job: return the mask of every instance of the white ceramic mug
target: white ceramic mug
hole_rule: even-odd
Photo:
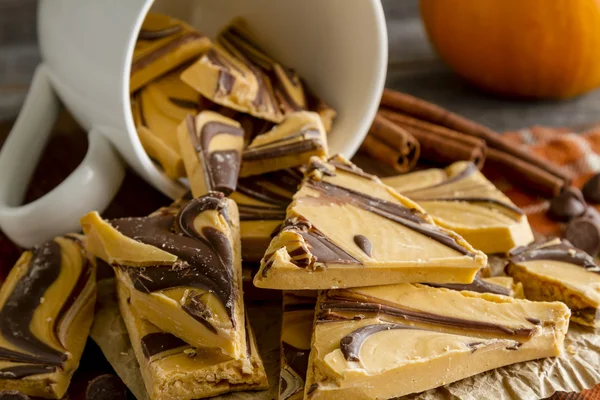
[[[153,186],[170,197],[176,198],[187,189],[180,184],[166,177],[148,157],[138,139],[130,112],[129,87],[130,64],[137,35],[145,16],[150,9],[183,19],[211,38],[233,17],[243,16],[258,33],[261,45],[284,64],[295,67],[317,94],[337,110],[338,115],[329,138],[331,152],[352,156],[364,138],[377,108],[383,87],[387,63],[387,38],[383,11],[379,0],[40,0],[38,16],[38,33],[43,62],[37,69],[28,96],[12,131],[0,152],[0,228],[17,244],[28,247],[59,234],[79,230],[79,217],[90,210],[104,211],[117,191],[124,176],[124,161]],[[59,107],[59,98],[89,133],[88,153],[76,170],[54,190],[32,203],[21,205],[27,186],[47,140]]]

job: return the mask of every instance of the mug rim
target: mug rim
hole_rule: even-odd
[[[131,31],[127,45],[121,79],[122,101],[127,133],[137,158],[147,175],[152,180],[151,184],[161,191],[174,199],[180,197],[189,189],[180,182],[167,177],[164,173],[151,159],[143,147],[137,134],[131,111],[130,83],[131,63],[138,33],[155,0],[144,0]],[[368,0],[373,10],[377,32],[378,58],[373,62],[376,62],[375,73],[372,77],[372,89],[368,101],[369,105],[365,111],[365,117],[354,131],[355,134],[348,139],[340,153],[349,159],[355,155],[366,136],[377,111],[384,88],[387,73],[388,55],[388,38],[384,12],[381,0]]]

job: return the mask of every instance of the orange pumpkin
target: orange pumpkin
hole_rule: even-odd
[[[429,37],[442,59],[461,76],[479,88],[502,95],[535,98],[569,98],[600,86],[600,0],[421,0],[421,15]]]

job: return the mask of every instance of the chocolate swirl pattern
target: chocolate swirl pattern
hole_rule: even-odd
[[[240,227],[242,246],[242,258],[246,261],[259,262],[263,256],[273,236],[285,219],[286,215],[286,210],[292,199],[302,179],[302,173],[295,169],[285,169],[274,172],[238,179],[236,191],[229,196],[238,204],[240,219]]]
[[[429,270],[436,283],[471,283],[478,269],[485,263],[486,257],[474,249],[463,239],[455,233],[435,225],[427,214],[414,203],[398,194],[375,177],[367,174],[341,157],[335,157],[326,163],[314,157],[306,170],[305,179],[287,210],[286,222],[271,243],[261,263],[261,268],[254,281],[256,286],[288,290],[304,288],[317,289],[422,281]]]
[[[239,357],[245,352],[243,316],[243,301],[240,290],[241,266],[239,251],[238,215],[235,203],[218,192],[211,192],[206,195],[192,200],[177,207],[166,208],[148,217],[118,219],[107,222],[103,221],[95,214],[89,214],[81,221],[89,240],[89,248],[117,268],[117,278],[131,290],[131,304],[140,316],[147,319],[163,331],[173,334],[192,346],[215,348],[232,357]],[[134,256],[127,260],[117,257],[120,250]]]
[[[531,300],[542,301],[562,301],[572,310],[572,321],[585,326],[600,327],[600,297],[597,288],[600,283],[600,268],[592,257],[582,250],[575,248],[566,240],[555,239],[518,248],[512,250],[509,264],[505,268],[507,274],[522,283],[526,297]]]
[[[133,93],[158,77],[184,63],[198,57],[203,53],[207,51],[211,44],[210,40],[183,22],[165,15],[150,13],[146,17],[139,33],[134,51],[131,68],[130,87],[130,92]]]
[[[132,290],[120,280],[117,280],[117,296],[121,313],[124,320],[149,398],[159,400],[206,398],[237,390],[259,390],[268,388],[267,378],[257,348],[253,333],[247,319],[240,320],[240,325],[245,328],[245,336],[241,339],[245,345],[245,351],[235,359],[214,348],[196,348],[180,338],[161,329],[140,316],[131,299],[133,295]]]
[[[318,114],[311,112],[297,112],[287,115],[282,122],[266,133],[256,136],[243,152],[242,157],[243,162],[240,176],[244,177],[252,175],[256,175],[287,168],[299,167],[309,162],[312,156],[323,157],[327,156],[327,143],[325,130]]]
[[[244,142],[244,132],[239,123],[212,111],[203,111],[195,117],[188,115],[177,129],[177,134],[186,171],[194,197],[200,197],[211,191],[218,191],[227,195],[235,190],[241,161],[241,155]]]
[[[383,179],[383,181],[424,208],[439,225],[457,232],[476,248],[486,253],[506,253],[514,247],[527,244],[533,240],[533,235],[524,212],[515,205],[482,174],[472,162],[457,162],[444,169],[431,169]]]
[[[569,311],[562,303],[537,303],[509,298],[434,288],[423,285],[401,284],[365,288],[330,290],[322,292],[317,303],[317,315],[311,347],[304,395],[309,399],[354,398],[394,398],[430,389],[492,369],[517,362],[560,355],[568,325]]]
[[[10,273],[0,292],[0,360],[2,364],[0,371],[0,390],[18,390],[29,395],[56,398],[62,397],[68,386],[73,370],[77,367],[92,322],[95,297],[95,262],[89,260],[80,236],[73,235],[50,240],[24,253]]]
[[[308,364],[316,298],[316,292],[306,291],[283,293],[283,308],[281,342],[279,395],[278,400],[299,400],[303,398],[304,388]]]

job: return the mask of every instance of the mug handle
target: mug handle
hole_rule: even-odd
[[[121,185],[125,172],[124,163],[106,137],[98,129],[92,128],[88,135],[88,150],[82,162],[67,178],[54,189],[42,197],[28,204],[21,205],[28,185],[49,137],[60,108],[60,102],[52,87],[46,65],[41,64],[37,68],[27,97],[16,121],[6,141],[0,150],[0,227],[9,238],[22,247],[30,247],[61,234],[80,231],[79,220],[85,213],[94,210],[103,211],[109,204]]]

